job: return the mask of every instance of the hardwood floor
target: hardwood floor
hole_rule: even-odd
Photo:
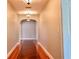
[[[17,59],[40,59],[40,57],[37,52],[36,47],[37,41],[35,40],[22,40],[21,43],[21,49],[20,54]]]
[[[11,50],[11,51],[8,56],[8,59],[54,59],[43,47],[41,44],[37,43],[37,41],[33,40],[23,40],[19,42],[17,43],[19,44],[16,44],[15,48]]]

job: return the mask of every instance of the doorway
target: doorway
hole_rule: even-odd
[[[37,53],[36,47],[37,41],[37,22],[35,20],[31,19],[25,19],[21,21],[21,41],[20,39],[21,46],[21,50],[20,55],[21,53],[20,58],[20,59],[25,58],[33,59],[37,59],[38,54]]]
[[[37,35],[37,25],[35,20],[30,19],[26,19],[22,21],[21,24],[21,40],[29,40],[27,39],[32,40],[36,40],[37,38],[36,39]]]

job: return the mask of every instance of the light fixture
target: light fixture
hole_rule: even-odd
[[[30,13],[31,9],[31,6],[32,0],[24,0],[26,5],[27,2],[26,8],[25,6],[26,10],[26,12],[25,12],[28,18],[29,17],[31,16],[31,11]]]
[[[21,11],[17,13],[20,14],[24,14],[29,15],[33,15],[40,14],[36,11],[30,10],[24,10],[26,11]]]
[[[35,15],[39,13],[37,11],[33,11],[32,8],[32,4],[33,0],[23,0],[25,4],[26,8],[25,6],[26,10],[18,13],[20,14],[24,14],[29,18],[33,15]]]
[[[32,2],[32,0],[26,0],[24,1],[28,4],[31,4]]]
[[[29,19],[25,20],[29,22],[31,20]]]

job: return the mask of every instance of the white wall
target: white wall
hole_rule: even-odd
[[[29,20],[31,21],[26,21],[26,20],[22,22],[21,23],[21,35],[22,41],[24,39],[25,40],[29,40],[27,39],[31,40],[29,39],[36,40],[36,24],[37,26],[36,22]]]

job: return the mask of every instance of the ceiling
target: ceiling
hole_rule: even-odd
[[[26,7],[28,6],[26,2],[23,0],[8,0],[8,1],[13,7],[17,13],[26,11]],[[43,7],[44,9],[46,5],[49,0],[32,0],[31,7],[32,5],[31,10],[38,12],[41,12],[43,9]]]

